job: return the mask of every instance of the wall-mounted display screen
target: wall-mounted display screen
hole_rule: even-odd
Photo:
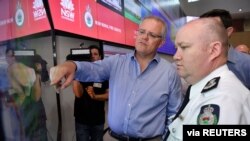
[[[97,2],[106,7],[114,11],[114,12],[118,12],[116,13],[123,15],[123,8],[124,10],[123,6],[124,8],[123,4],[123,0],[97,0]]]
[[[15,50],[14,53],[15,56],[34,56],[36,54],[34,49],[28,49],[30,50],[27,49],[25,50]]]
[[[177,15],[162,9],[161,4],[159,4],[159,0],[154,1],[142,0],[133,1],[129,0],[49,0],[50,12],[52,16],[52,21],[55,28],[57,30],[63,31],[110,42],[127,45],[133,47],[135,42],[136,31],[141,20],[144,17],[151,14],[160,16],[165,20],[168,25],[168,36],[166,37],[167,43],[159,49],[159,52],[169,54],[174,54],[175,50],[173,43],[173,39],[176,29],[180,24],[176,24]],[[2,41],[25,36],[45,31],[50,30],[48,20],[42,0],[0,0],[0,6],[1,10],[6,12],[0,12],[0,41]]]
[[[144,17],[151,14],[161,16],[168,24],[168,35],[166,44],[159,49],[159,52],[169,54],[175,54],[175,49],[173,45],[173,34],[177,27],[173,21],[166,15],[165,11],[163,11],[157,2],[153,1],[139,0],[140,1],[122,0],[95,0],[97,1],[89,0],[80,1],[78,0],[49,0],[50,7],[54,24],[56,29],[85,36],[86,36],[105,41],[122,44],[130,46],[134,46],[135,41],[136,31],[141,20]]]
[[[71,54],[74,55],[83,55],[90,54],[90,50],[88,49],[82,48],[78,49],[80,48],[74,48],[76,49],[71,49]]]
[[[91,57],[91,54],[89,49],[87,48],[71,48],[70,50],[70,54],[65,58],[68,60],[72,60],[77,61],[75,60],[80,61],[90,61]]]
[[[25,36],[50,30],[50,26],[47,17],[44,6],[42,0],[0,0],[0,10],[1,8],[0,17],[0,41],[3,41],[16,38]]]

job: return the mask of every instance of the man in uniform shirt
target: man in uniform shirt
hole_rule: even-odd
[[[229,124],[250,124],[250,93],[249,91],[228,68],[226,64],[227,60],[228,44],[228,40],[227,33],[221,22],[220,22],[215,18],[202,18],[190,22],[183,26],[177,33],[175,43],[177,50],[176,54],[173,56],[175,61],[179,75],[185,79],[192,86],[188,91],[184,100],[188,102],[185,108],[176,115],[173,122],[169,126],[169,135],[166,141],[179,141],[183,140],[183,125],[191,124],[196,125],[206,125]]]
[[[87,62],[66,62],[51,69],[52,78],[51,83],[52,85],[59,84],[60,80],[66,76],[66,80],[62,83],[61,88],[64,88],[69,85],[73,78],[83,82],[90,81],[98,82],[106,80],[109,80],[109,93],[108,122],[110,128],[109,132],[113,140],[137,140],[160,141],[166,127],[171,121],[170,117],[176,114],[180,105],[182,100],[181,85],[181,81],[175,69],[172,64],[163,59],[157,54],[157,50],[165,41],[167,27],[165,21],[158,17],[154,16],[145,17],[139,26],[136,38],[135,52],[124,55],[115,55],[93,63]]]

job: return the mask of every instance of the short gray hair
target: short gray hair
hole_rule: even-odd
[[[163,26],[162,35],[162,39],[164,39],[165,40],[167,32],[167,25],[165,21],[160,17],[153,15],[149,15],[151,16],[147,16],[143,18],[141,22],[143,22],[143,21],[148,19],[152,19],[162,24]]]

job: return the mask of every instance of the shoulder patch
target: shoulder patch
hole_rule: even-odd
[[[214,104],[208,104],[210,105],[205,105],[201,107],[200,112],[197,118],[197,124],[200,125],[217,125],[219,120],[220,107],[218,105]]]
[[[220,77],[216,77],[214,78],[207,82],[207,83],[203,89],[202,89],[201,93],[206,92],[217,87],[220,79]]]

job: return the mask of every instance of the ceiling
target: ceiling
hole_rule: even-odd
[[[194,2],[188,3],[187,1],[189,0],[179,0],[182,10],[184,11],[187,16],[199,16],[204,13],[213,9],[224,9],[229,11],[234,19],[250,19],[250,0],[201,0]]]

